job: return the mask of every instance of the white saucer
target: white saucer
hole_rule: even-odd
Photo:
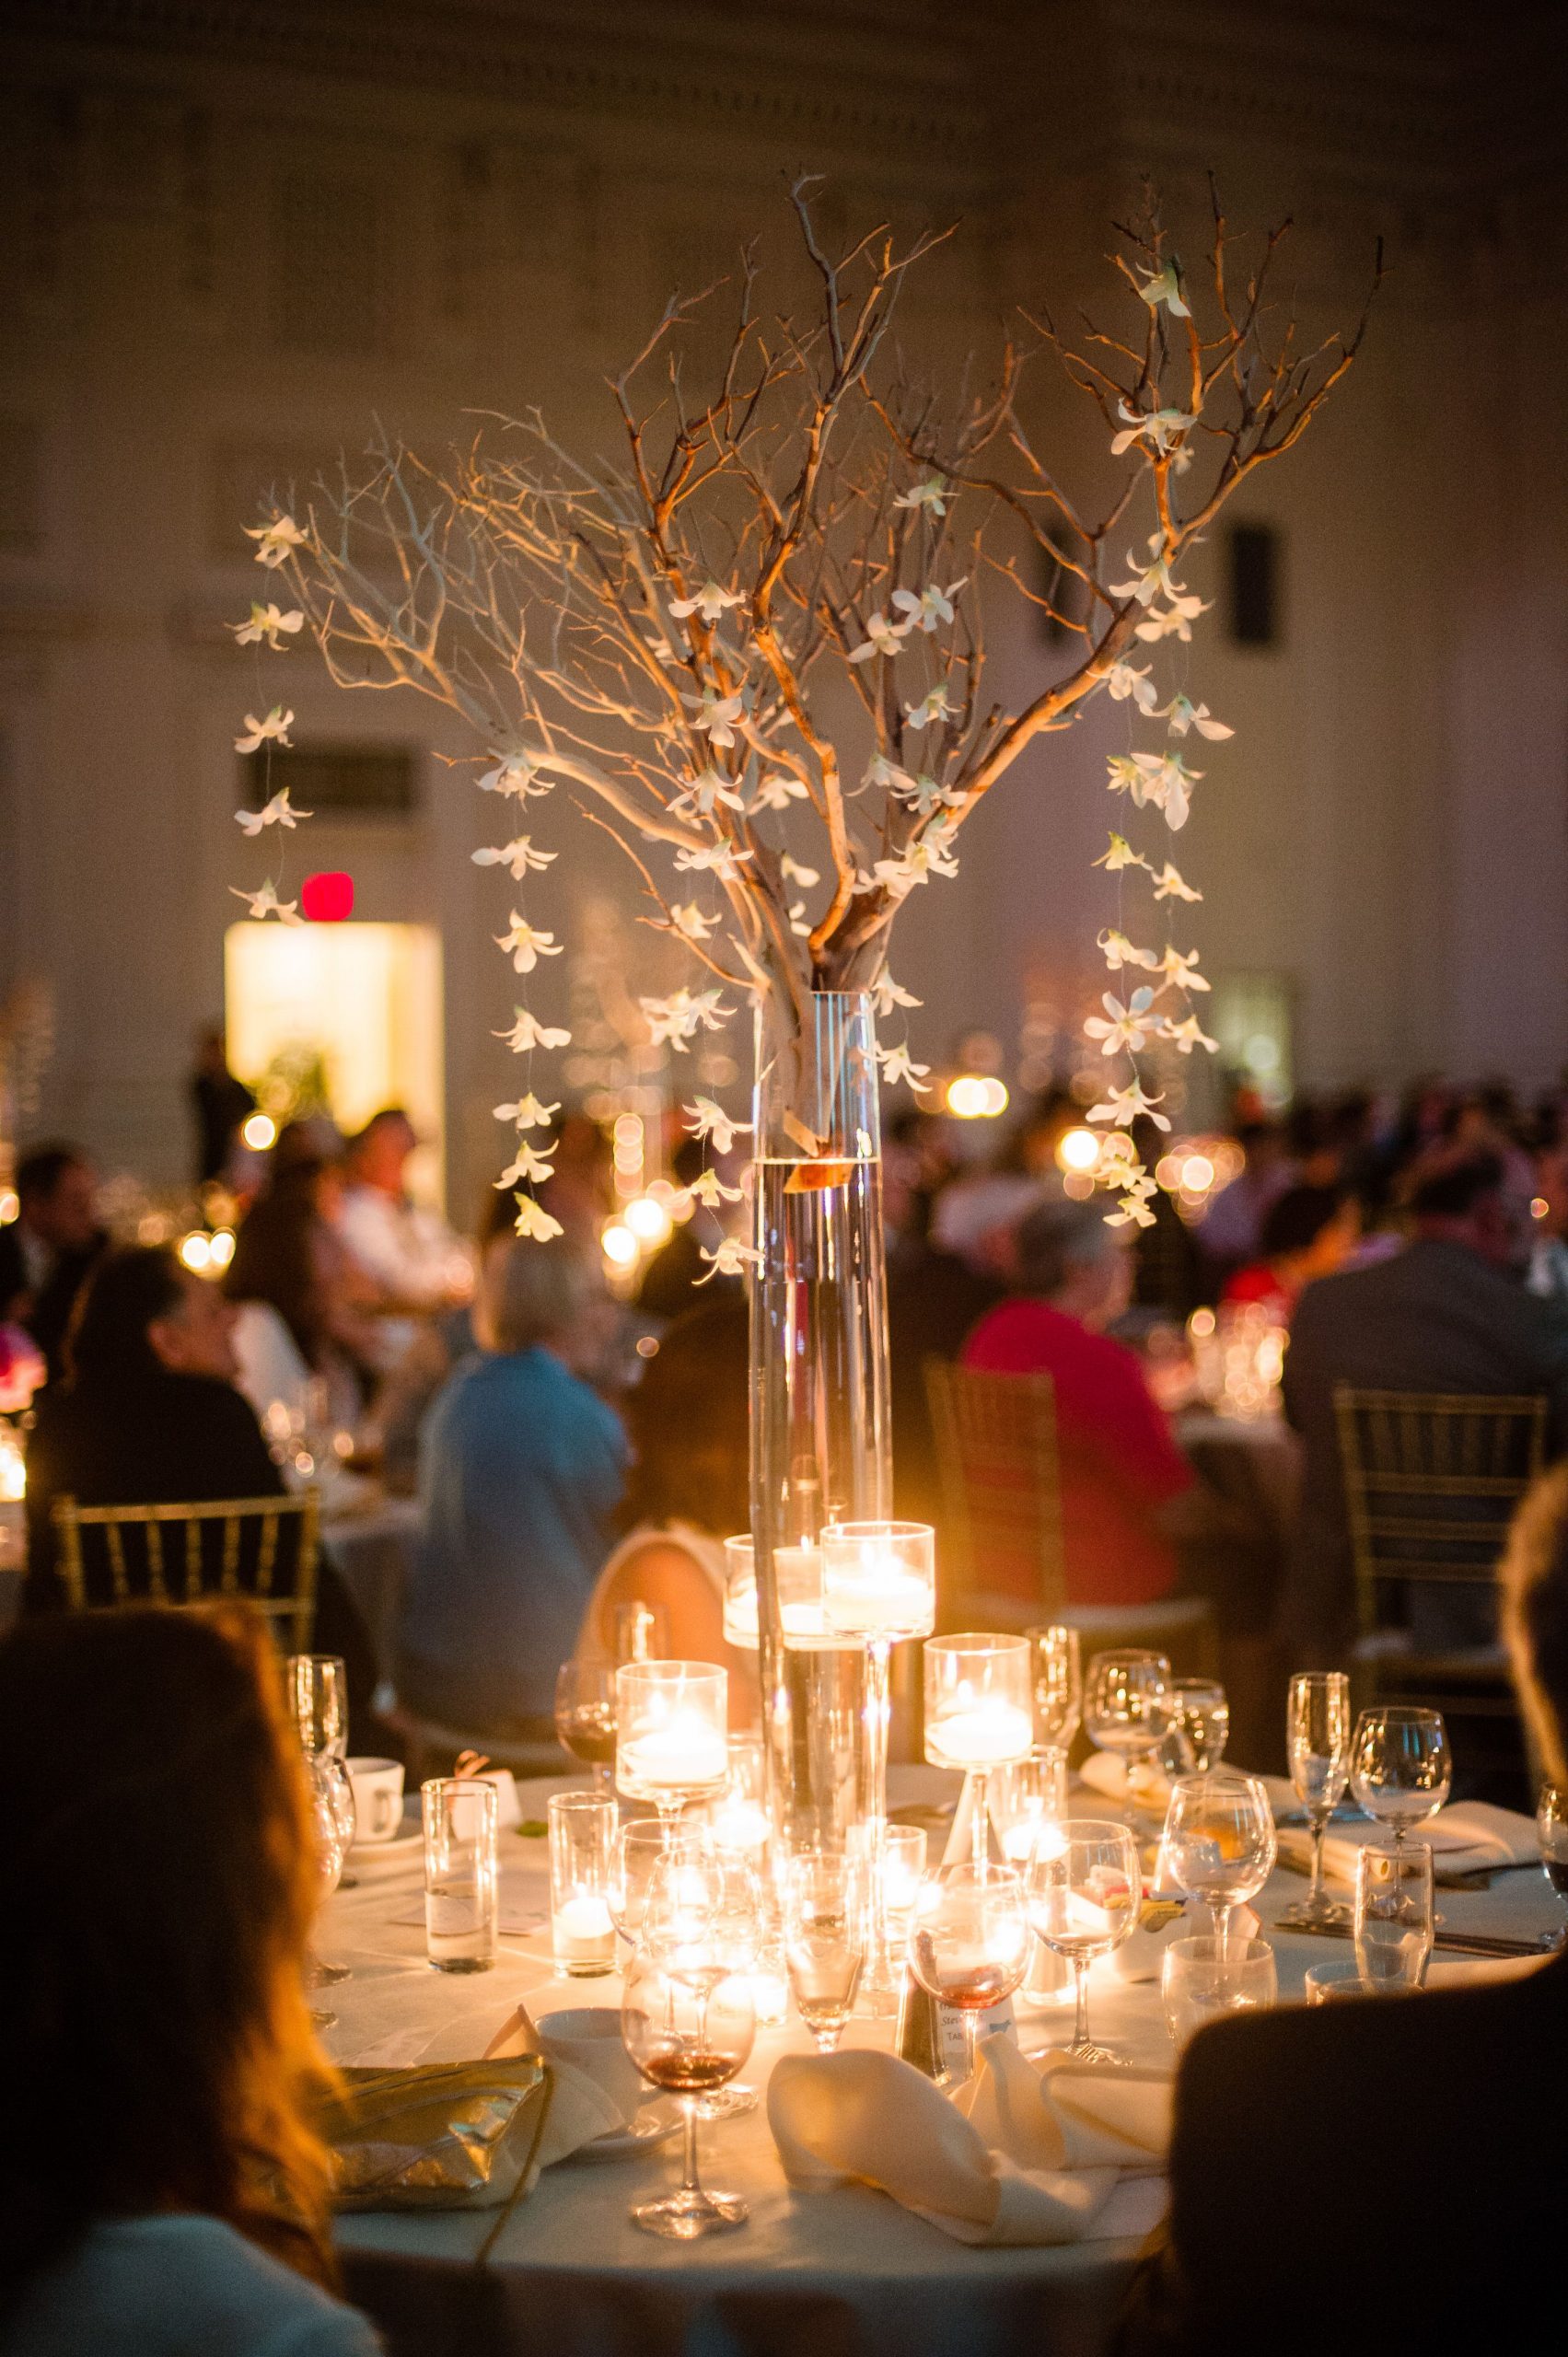
[[[681,2131],[682,2118],[679,2106],[669,2097],[658,2097],[644,2107],[627,2128],[608,2132],[579,2147],[570,2158],[597,2161],[619,2160],[658,2148]]]
[[[423,1829],[418,1817],[412,1820],[405,1818],[400,1831],[389,1840],[377,1842],[356,1841],[351,1846],[344,1863],[345,1869],[358,1883],[379,1879],[423,1860]]]

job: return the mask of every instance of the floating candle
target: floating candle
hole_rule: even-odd
[[[927,1755],[935,1764],[962,1769],[992,1769],[1027,1757],[1032,1742],[1032,1720],[1028,1713],[998,1699],[981,1698],[934,1720],[927,1727]]]

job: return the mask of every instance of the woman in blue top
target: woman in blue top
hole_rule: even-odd
[[[491,1247],[474,1321],[482,1349],[456,1368],[432,1406],[422,1438],[419,1468],[424,1533],[404,1607],[398,1679],[399,1698],[421,1714],[497,1740],[551,1738],[556,1672],[573,1654],[579,1623],[610,1545],[611,1518],[623,1489],[629,1448],[616,1414],[557,1356],[584,1311],[584,1281],[571,1254],[509,1238]]]
[[[320,2069],[303,1993],[302,1965],[319,1887],[299,1745],[285,1725],[276,1661],[258,1616],[234,1605],[216,1611],[144,1608],[51,1617],[22,1624],[0,1643],[0,1886],[11,1898],[0,1950],[0,2353],[13,2357],[372,2357],[381,2344],[364,2318],[334,2298],[325,2158],[306,2113]]]

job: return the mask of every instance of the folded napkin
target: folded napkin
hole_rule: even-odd
[[[821,2190],[856,2181],[873,2185],[961,2243],[994,2247],[1067,2245],[1109,2230],[1099,2223],[1124,2172],[1157,2173],[1169,2142],[1171,2074],[1086,2067],[1054,2056],[1042,2070],[1024,2059],[1013,2039],[1000,2035],[984,2041],[977,2079],[952,2103],[910,2064],[880,2050],[856,2049],[826,2056],[785,2056],[775,2066],[768,2091],[768,2117],[786,2177],[797,2190]]]
[[[1504,1866],[1535,1864],[1539,1860],[1539,1845],[1533,1821],[1522,1814],[1481,1802],[1463,1802],[1440,1810],[1434,1817],[1413,1829],[1410,1837],[1433,1846],[1434,1871],[1440,1878]],[[1353,1884],[1358,1852],[1369,1844],[1385,1843],[1392,1837],[1388,1829],[1371,1822],[1353,1827],[1330,1827],[1324,1844],[1324,1869],[1329,1879]],[[1310,1864],[1311,1838],[1308,1829],[1286,1826],[1279,1830],[1280,1855],[1296,1864]]]
[[[1119,1754],[1102,1751],[1090,1752],[1077,1771],[1080,1781],[1101,1796],[1118,1804],[1126,1803],[1130,1797],[1130,1782],[1126,1759]],[[1170,1779],[1161,1771],[1156,1771],[1144,1781],[1145,1804],[1152,1808],[1163,1806],[1169,1795]]]
[[[598,2136],[629,2127],[641,2101],[628,2109],[610,2089],[597,2083],[587,2072],[552,2054],[547,2066],[553,2086],[551,2107],[534,2159],[533,2176],[575,2152]],[[543,2061],[539,2035],[526,2006],[520,2003],[485,2050],[484,2060],[530,2057]]]

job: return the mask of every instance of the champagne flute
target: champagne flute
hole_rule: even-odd
[[[1024,1632],[1031,1649],[1034,1676],[1034,1737],[1036,1748],[1065,1757],[1080,1724],[1083,1709],[1083,1681],[1079,1631],[1063,1624],[1033,1627]]]
[[[1312,1837],[1311,1880],[1307,1897],[1283,1909],[1278,1920],[1281,1926],[1315,1931],[1337,1931],[1348,1925],[1352,1912],[1343,1903],[1328,1899],[1323,1884],[1323,1853],[1327,1826],[1344,1792],[1349,1775],[1351,1728],[1349,1678],[1342,1672],[1307,1672],[1291,1677],[1287,1704],[1287,1753],[1292,1783],[1307,1816]]]
[[[1121,1757],[1127,1769],[1129,1794],[1135,1799],[1151,1757],[1157,1752],[1171,1726],[1171,1674],[1168,1658],[1143,1648],[1103,1652],[1091,1657],[1084,1695],[1084,1725],[1096,1747]]]
[[[665,1958],[647,1947],[638,1949],[627,1976],[621,2007],[622,2038],[631,2059],[652,2087],[679,2096],[684,2116],[684,2168],[679,2191],[631,2209],[631,2221],[645,2233],[684,2241],[744,2223],[749,2205],[737,2196],[703,2188],[698,2163],[699,2098],[723,2089],[740,2071],[751,2050],[756,2026],[749,1978],[726,1965],[721,1949],[698,1939]]]
[[[1350,1755],[1350,1782],[1357,1800],[1369,1815],[1392,1827],[1396,1849],[1402,1845],[1406,1829],[1434,1816],[1447,1799],[1452,1784],[1452,1755],[1444,1717],[1436,1710],[1409,1706],[1384,1706],[1362,1712],[1356,1723]]]
[[[989,1862],[949,1866],[926,1878],[918,1895],[907,1950],[918,1983],[940,2003],[958,2009],[964,2032],[966,2081],[976,2075],[979,2017],[1011,1996],[1024,1978],[1029,1956],[1030,1932],[1022,1877],[1016,1871]]]
[[[615,1666],[590,1660],[572,1659],[562,1666],[557,1678],[554,1701],[554,1720],[558,1738],[570,1757],[591,1770],[594,1790],[607,1795],[612,1791],[611,1771],[617,1749]]]
[[[1536,1823],[1543,1872],[1555,1895],[1568,1905],[1568,1790],[1550,1783],[1542,1786],[1538,1798]],[[1568,1945],[1568,1926],[1551,1937],[1549,1945],[1560,1948]]]
[[[288,1655],[285,1665],[286,1709],[308,1760],[326,1755],[345,1758],[349,1731],[346,1666],[342,1657],[313,1655]]]
[[[1136,1840],[1130,1828],[1109,1820],[1069,1819],[1060,1824],[1043,1823],[1024,1880],[1028,1922],[1045,1945],[1072,1963],[1075,1978],[1075,2026],[1069,2054],[1080,2062],[1112,2063],[1121,2059],[1114,2050],[1093,2042],[1088,2032],[1087,1971],[1093,1959],[1118,1948],[1136,1926],[1142,1904],[1142,1884]]]
[[[1369,1845],[1362,1849],[1357,1859],[1353,1930],[1356,1958],[1363,1985],[1373,1992],[1405,1993],[1422,1987],[1434,1939],[1434,1860],[1431,1844],[1414,1840],[1388,1850]]]
[[[868,1897],[865,1864],[860,1856],[842,1851],[809,1847],[795,1853],[785,1863],[783,1883],[785,1967],[796,2007],[820,2054],[835,2051],[852,2010],[865,1957]]]
[[[1213,1914],[1215,1938],[1223,1951],[1235,1907],[1260,1892],[1276,1864],[1277,1841],[1270,1802],[1260,1779],[1223,1769],[1175,1780],[1167,1806],[1161,1850],[1169,1874],[1188,1896],[1207,1902]]]
[[[307,1765],[311,1826],[317,1862],[319,1902],[324,1902],[340,1883],[345,1844],[329,1782],[321,1771],[322,1762],[308,1759]],[[323,1963],[311,1948],[307,1959],[306,1984],[312,1988],[331,1985],[349,1977],[349,1968]],[[310,2018],[317,2029],[333,2026],[338,2017],[329,2011],[311,2008]]]

